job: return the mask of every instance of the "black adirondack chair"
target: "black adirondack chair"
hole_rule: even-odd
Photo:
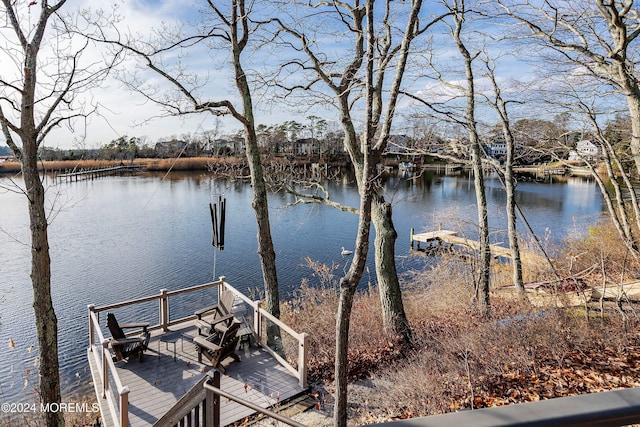
[[[143,361],[143,353],[147,348],[150,338],[150,334],[147,329],[149,325],[149,322],[131,323],[119,325],[113,313],[107,313],[107,324],[112,336],[110,340],[110,344],[112,349],[115,354],[114,360],[119,361],[137,355],[140,361]],[[135,335],[127,337],[122,329],[140,329],[139,333]]]

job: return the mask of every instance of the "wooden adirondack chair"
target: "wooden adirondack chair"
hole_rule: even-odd
[[[119,325],[113,313],[107,313],[107,324],[112,336],[110,340],[110,344],[115,354],[114,361],[122,360],[134,355],[138,355],[140,361],[143,361],[143,353],[147,348],[150,338],[150,334],[147,329],[149,325],[149,322],[131,323]],[[137,335],[128,337],[124,333],[123,329],[133,329],[142,329]]]
[[[194,342],[198,353],[198,362],[202,364],[202,355],[208,358],[212,366],[224,373],[225,369],[220,363],[230,356],[236,361],[240,362],[240,358],[235,352],[239,339],[237,333],[241,324],[238,322],[234,322],[221,333],[215,333],[206,338],[199,336],[194,338]]]
[[[198,310],[194,313],[197,317],[195,324],[197,327],[200,335],[209,336],[215,332],[215,326],[218,324],[223,324],[226,328],[232,323],[234,317],[232,311],[234,300],[234,295],[232,291],[227,290],[220,293],[219,303]],[[209,318],[210,314],[214,317]]]

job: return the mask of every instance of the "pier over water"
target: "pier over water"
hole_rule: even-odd
[[[111,167],[76,171],[76,170],[57,175],[58,180],[67,182],[72,181],[76,181],[88,179],[94,179],[100,177],[119,174],[122,174],[130,172],[137,172],[142,169],[142,165],[120,165]]]

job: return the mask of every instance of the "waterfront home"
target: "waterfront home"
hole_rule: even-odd
[[[570,152],[568,160],[571,161],[581,161],[579,160],[590,161],[601,159],[603,154],[601,145],[590,140],[584,139],[585,140],[578,141],[576,145],[576,149]]]

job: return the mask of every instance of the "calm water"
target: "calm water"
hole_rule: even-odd
[[[51,212],[50,242],[52,261],[52,286],[58,319],[64,392],[90,389],[85,353],[88,342],[87,304],[102,305],[159,293],[162,288],[173,290],[210,281],[214,273],[214,254],[208,204],[219,195],[227,197],[227,222],[225,250],[215,253],[215,276],[225,275],[231,284],[242,290],[261,287],[261,273],[257,253],[255,217],[251,205],[252,190],[249,184],[215,179],[207,174],[176,174],[164,178],[160,175],[103,178],[93,181],[57,184],[49,180],[48,196]],[[37,371],[37,355],[30,280],[30,257],[26,203],[10,179],[0,177],[0,401],[23,401],[33,395]],[[338,274],[347,260],[340,256],[341,247],[353,248],[358,217],[326,207],[306,205],[288,206],[293,200],[286,194],[271,194],[270,199],[272,230],[276,250],[281,291],[285,297],[306,277],[314,284],[312,273],[305,263],[305,257],[327,264],[339,263]],[[456,177],[427,174],[414,183],[393,176],[387,183],[387,197],[394,205],[394,221],[399,235],[397,243],[398,266],[401,272],[420,267],[425,260],[409,255],[410,227],[419,232],[437,228],[464,229],[472,236],[475,210],[472,178],[465,174]],[[587,179],[571,178],[564,182],[551,184],[522,183],[518,184],[518,202],[537,232],[558,238],[584,229],[602,214],[602,202],[595,185]],[[487,182],[493,241],[506,242],[503,209],[504,193],[498,181],[490,178]],[[343,182],[329,184],[332,199],[358,207],[357,190],[346,177]],[[172,317],[190,314],[197,307],[209,301],[207,295],[194,295],[172,304]],[[155,306],[135,315],[157,324]],[[363,280],[375,282],[371,261],[370,272]]]

